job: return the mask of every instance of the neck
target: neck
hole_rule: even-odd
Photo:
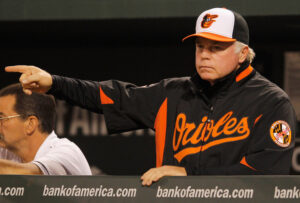
[[[28,138],[23,142],[14,150],[13,150],[15,154],[22,158],[23,162],[25,163],[33,161],[34,158],[38,150],[46,138],[47,138],[48,134],[37,132],[36,132],[31,135],[28,135]]]
[[[208,82],[209,82],[211,86],[213,86],[219,81],[221,81],[229,77],[230,77],[230,75],[237,71],[241,66],[241,64],[238,64],[236,68],[231,72],[222,78],[215,80],[208,80]]]

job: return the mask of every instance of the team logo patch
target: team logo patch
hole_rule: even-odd
[[[273,141],[278,145],[282,147],[287,147],[290,145],[291,141],[291,130],[288,124],[284,121],[283,121],[280,120],[273,123],[270,129],[270,135]]]
[[[215,20],[212,19],[219,17],[217,16],[219,15],[215,15],[207,14],[203,17],[203,19],[201,23],[202,28],[209,28]]]

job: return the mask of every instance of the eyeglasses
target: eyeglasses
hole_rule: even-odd
[[[0,126],[2,126],[3,121],[13,118],[19,117],[22,115],[16,114],[18,115],[14,115],[5,117],[0,117]]]

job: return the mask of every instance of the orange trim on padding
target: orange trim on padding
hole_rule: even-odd
[[[250,66],[252,65],[250,65],[238,75],[236,77],[236,82],[239,82],[240,81],[249,75],[253,70],[254,69]]]
[[[100,98],[101,104],[114,104],[114,101],[105,94],[101,87],[102,86],[99,86],[100,92]]]
[[[158,167],[162,166],[163,161],[163,157],[165,144],[166,133],[167,123],[167,98],[166,98],[160,107],[155,120],[154,126],[156,133],[155,139],[156,147],[156,167]]]
[[[215,34],[213,33],[203,32],[201,33],[197,33],[189,35],[183,38],[182,41],[186,40],[187,38],[194,37],[201,37],[216,41],[227,42],[232,42],[236,41],[236,39],[227,37],[220,35]]]
[[[256,169],[250,166],[247,162],[245,157],[244,156],[240,162],[240,164],[242,164],[255,171],[258,171]]]

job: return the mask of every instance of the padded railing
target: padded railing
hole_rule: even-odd
[[[300,176],[200,176],[178,177],[166,177],[149,187],[141,185],[140,177],[136,176],[34,176],[0,175],[0,202],[20,202],[24,203],[29,202],[53,202],[57,203],[61,202],[65,203],[70,202],[103,202],[116,203],[120,202],[133,203],[147,203],[160,202],[164,203],[168,202],[172,203],[193,202],[237,202],[241,203],[246,202],[300,202]]]

